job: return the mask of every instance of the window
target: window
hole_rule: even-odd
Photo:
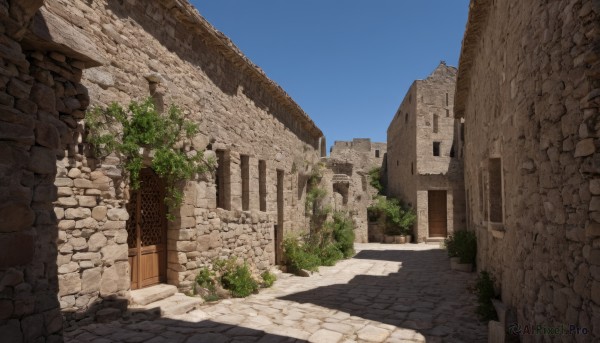
[[[498,223],[503,223],[503,202],[502,179],[502,167],[500,158],[491,158],[489,161],[488,171],[489,183],[489,218],[491,222]]]
[[[450,110],[448,109],[446,109],[446,117],[450,117]]]
[[[439,142],[433,142],[433,156],[440,156],[440,147],[441,143]]]
[[[408,118],[409,114],[408,111],[405,115],[405,123],[409,122],[408,121]]]
[[[267,210],[266,193],[266,162],[263,160],[259,160],[259,195],[260,211],[264,211],[263,212]]]
[[[249,156],[245,155],[241,155],[241,169],[242,191],[242,211],[249,211],[249,204],[250,200],[249,195],[250,192],[249,187],[249,181],[250,177],[249,168]]]
[[[415,163],[411,162],[411,175],[414,175],[414,164]]]
[[[217,202],[217,206],[226,210],[230,210],[230,160],[228,155],[225,151],[221,150],[217,150],[216,154],[217,156],[217,166],[216,177],[215,184],[216,182]]]
[[[396,165],[399,166],[399,161],[398,159]]]
[[[433,119],[433,133],[438,133],[439,127],[438,128],[439,122],[439,116],[436,114],[434,114]]]
[[[375,150],[375,157],[378,158],[380,157],[380,150]]]
[[[446,93],[446,106],[450,105],[449,104],[449,95],[450,94]]]

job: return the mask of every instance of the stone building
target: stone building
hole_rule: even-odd
[[[0,100],[4,112],[0,119],[2,197],[0,207],[0,336],[9,341],[59,340],[63,321],[60,310],[71,320],[117,316],[126,304],[132,289],[167,282],[182,291],[190,290],[198,269],[216,258],[242,257],[260,271],[281,260],[280,242],[285,234],[305,229],[304,202],[306,184],[301,181],[325,153],[325,140],[320,130],[295,102],[235,47],[229,39],[212,27],[185,1],[134,1],[0,0],[1,39]],[[94,157],[85,139],[84,113],[91,107],[143,99],[152,96],[158,106],[174,103],[181,107],[188,118],[199,124],[201,133],[182,146],[189,152],[206,150],[206,156],[215,156],[220,163],[216,171],[184,184],[184,204],[172,214],[177,218],[169,223],[160,212],[164,209],[156,175],[148,167],[142,171],[143,184],[138,192],[130,192],[127,178],[116,155],[100,160]],[[149,224],[138,229],[140,219]],[[140,211],[131,203],[140,203]]]
[[[451,234],[454,230],[464,228],[465,222],[464,191],[461,152],[458,146],[460,137],[461,122],[455,120],[453,110],[454,92],[457,69],[442,62],[425,80],[416,80],[409,89],[390,124],[387,133],[387,195],[400,199],[416,210],[417,218],[413,233],[414,240],[419,242],[440,240]]]
[[[455,116],[465,119],[465,179],[469,229],[474,230],[478,238],[478,269],[490,272],[495,279],[503,302],[513,314],[505,323],[516,321],[523,328],[530,326],[579,328],[579,334],[560,337],[562,341],[593,342],[600,338],[600,169],[600,82],[600,2],[579,0],[551,2],[538,0],[526,1],[472,1],[461,53],[455,100]],[[521,331],[521,341],[549,341],[555,337],[529,335]]]
[[[372,203],[373,197],[377,194],[377,190],[370,185],[368,173],[373,169],[384,165],[387,148],[385,143],[372,142],[367,138],[356,138],[351,141],[335,141],[330,151],[330,155],[326,163],[330,174],[331,193],[334,197],[334,209],[343,209],[348,211],[353,219],[355,226],[356,242],[368,242],[368,230],[367,209]]]

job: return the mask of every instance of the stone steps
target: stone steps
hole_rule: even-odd
[[[130,292],[131,298],[131,303],[134,305],[146,305],[170,297],[174,295],[178,292],[176,286],[164,284],[160,284],[145,288],[134,290]]]
[[[434,245],[438,245],[444,242],[445,238],[427,238],[425,241],[426,244]]]
[[[154,312],[160,316],[181,315],[196,309],[204,302],[202,298],[190,297],[182,293],[178,293],[175,286],[162,284],[137,290],[131,292],[132,303],[129,308],[134,311],[141,311],[139,310]]]

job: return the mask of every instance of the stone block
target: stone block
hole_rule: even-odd
[[[126,221],[129,219],[129,215],[126,209],[118,208],[113,208],[108,210],[107,215],[108,219],[114,221]]]
[[[80,178],[73,180],[74,187],[79,188],[87,189],[88,188],[95,188],[92,182],[92,181],[85,179]]]
[[[36,83],[31,89],[31,93],[30,100],[37,104],[38,109],[52,113],[56,111],[56,98],[55,93],[53,89],[45,85],[40,83]]]
[[[62,207],[74,207],[78,206],[78,200],[72,197],[59,197],[56,204]],[[71,189],[69,188],[68,188],[69,190]]]
[[[89,269],[83,271],[82,276],[82,286],[81,293],[86,294],[99,291],[101,282],[102,272],[101,268],[97,268]]]
[[[107,211],[108,211],[106,206],[97,206],[92,209],[92,214],[91,212],[92,218],[93,218],[98,221],[101,221],[106,219],[107,217]]]
[[[594,142],[594,138],[587,138],[577,143],[574,156],[577,157],[583,157],[588,156],[593,154],[596,150]]]
[[[96,232],[98,233],[94,233],[89,239],[88,242],[88,251],[94,252],[99,251],[100,251],[100,249],[106,245],[107,239],[101,232]]]
[[[77,198],[79,205],[79,206],[86,207],[93,207],[97,206],[96,196],[78,196]]]
[[[30,153],[30,157],[28,169],[38,174],[56,174],[56,156],[53,150],[45,147],[37,146],[32,146]]]
[[[0,257],[0,268],[13,267],[13,266],[26,265],[32,261],[34,253],[34,239],[32,235],[21,233],[12,233],[10,234],[3,234],[0,240],[0,250],[2,253]]]
[[[112,264],[116,261],[126,261],[128,258],[128,252],[127,245],[123,244],[114,244],[106,246],[101,249],[102,257],[105,263]]]
[[[91,212],[89,208],[70,208],[65,211],[65,218],[70,219],[82,219],[87,218],[91,216]]]
[[[60,296],[75,294],[81,291],[81,279],[79,273],[71,273],[67,274],[58,276],[59,285],[59,289],[58,294]]]
[[[35,213],[28,204],[17,202],[8,202],[0,205],[0,233],[11,232],[16,232],[24,230],[32,226],[35,220]]]
[[[58,224],[58,228],[61,230],[70,230],[75,228],[75,221],[73,220],[61,220]]]
[[[45,122],[37,121],[35,129],[35,135],[36,143],[42,146],[52,149],[58,149],[60,146],[60,136],[58,131],[54,125]]]

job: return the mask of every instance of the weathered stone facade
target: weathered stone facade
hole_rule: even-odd
[[[2,163],[3,193],[0,226],[2,258],[0,262],[0,335],[12,341],[32,341],[44,336],[59,339],[62,326],[59,304],[68,320],[93,320],[100,309],[106,319],[126,307],[132,273],[128,256],[127,205],[130,194],[127,178],[118,155],[97,160],[86,142],[84,116],[89,106],[104,106],[114,102],[122,104],[152,96],[159,106],[177,104],[187,117],[200,125],[200,133],[193,139],[182,143],[187,152],[206,150],[206,156],[224,155],[221,171],[226,178],[221,190],[225,205],[217,208],[216,172],[182,184],[185,199],[167,230],[167,282],[185,291],[190,289],[198,269],[216,258],[241,257],[260,271],[276,262],[276,244],[284,235],[307,228],[304,212],[306,177],[325,151],[325,140],[322,133],[295,102],[242,54],[227,38],[212,27],[185,1],[75,1],[47,0],[37,14],[37,22],[29,20],[44,1],[0,1],[0,16],[4,28],[0,56],[3,60],[0,101],[5,108],[0,129],[3,155]]]
[[[387,195],[403,200],[417,211],[417,219],[414,230],[415,241],[421,242],[433,237],[445,237],[457,229],[465,228],[465,214],[462,161],[459,146],[461,123],[454,118],[453,107],[456,70],[442,62],[427,79],[415,81],[411,86],[390,124],[387,133],[388,140],[387,169]],[[442,196],[446,198],[445,204],[446,208],[439,210],[445,213],[445,230],[431,231],[429,198],[432,191],[441,191]]]
[[[522,341],[568,341],[587,342],[598,341],[600,334],[600,131],[600,54],[598,47],[600,40],[600,2],[580,0],[548,2],[544,1],[484,1],[472,1],[466,33],[463,42],[457,85],[455,113],[465,119],[465,173],[469,228],[478,234],[478,270],[488,270],[496,279],[504,303],[513,310],[521,327],[528,325],[547,327],[572,326],[587,330],[587,335],[547,336],[521,335]]]
[[[368,243],[368,230],[367,209],[372,203],[373,197],[377,194],[377,190],[370,185],[368,173],[374,168],[380,167],[384,164],[387,148],[385,143],[372,142],[367,138],[356,138],[351,141],[336,141],[331,148],[329,157],[326,162],[329,172],[327,184],[331,184],[331,193],[334,197],[334,209],[347,211],[351,214],[355,227],[355,242]]]

